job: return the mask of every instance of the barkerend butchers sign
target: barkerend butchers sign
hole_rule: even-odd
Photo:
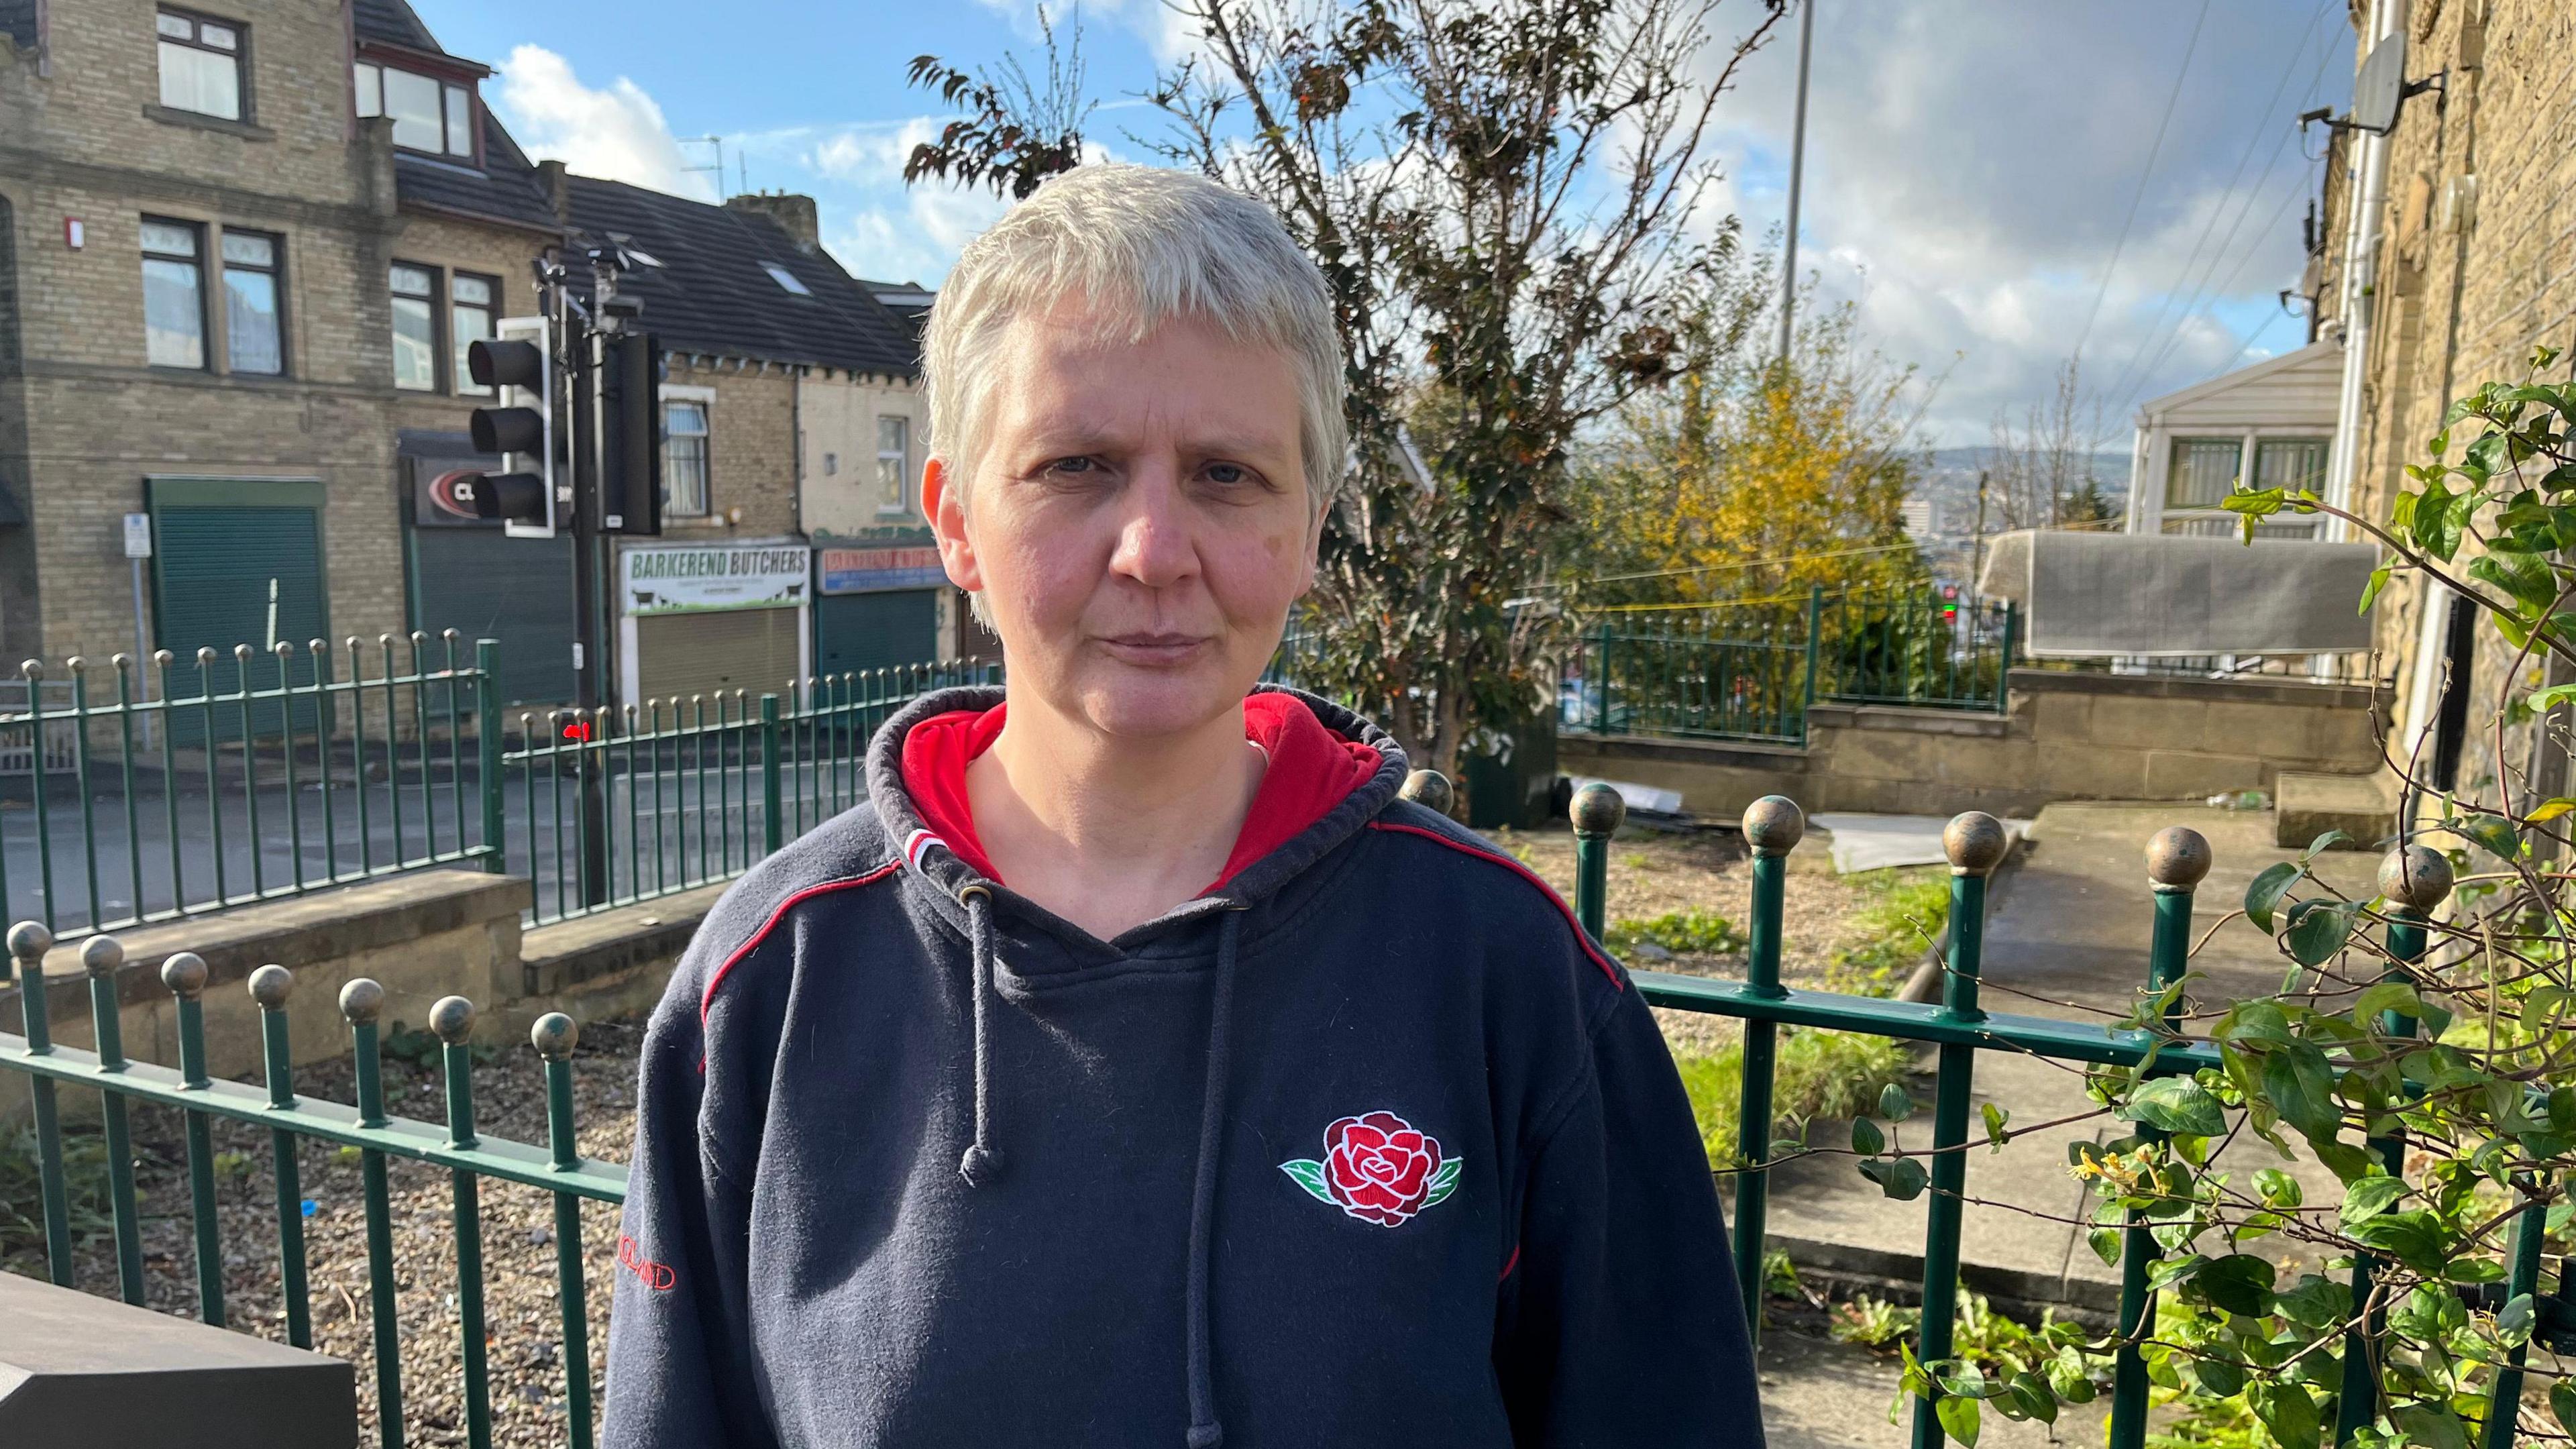
[[[621,604],[626,615],[637,616],[773,607],[792,607],[804,603],[810,572],[810,550],[801,546],[779,545],[637,547],[623,553]]]

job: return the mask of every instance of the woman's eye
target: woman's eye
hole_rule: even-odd
[[[1207,466],[1206,475],[1211,481],[1221,484],[1229,485],[1244,481],[1249,477],[1246,470],[1237,465],[1217,463]]]
[[[1057,459],[1048,465],[1048,471],[1066,474],[1080,474],[1090,472],[1094,461],[1082,455]]]

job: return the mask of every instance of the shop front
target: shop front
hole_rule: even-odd
[[[621,698],[633,702],[682,700],[743,690],[752,701],[767,692],[789,697],[793,683],[813,672],[807,649],[811,551],[803,544],[780,542],[640,545],[622,550],[617,561]]]
[[[936,662],[941,656],[940,624],[942,593],[947,581],[935,545],[925,542],[816,549],[815,657],[817,674],[832,675]]]

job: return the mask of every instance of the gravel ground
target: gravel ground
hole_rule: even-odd
[[[497,1445],[562,1445],[567,1428],[550,1196],[535,1189],[485,1180],[480,1187],[489,1377]],[[444,1170],[395,1160],[390,1175],[407,1441],[427,1446],[466,1442],[450,1184]],[[363,1443],[377,1438],[373,1342],[358,1154],[307,1143],[300,1154],[315,1347],[355,1365]],[[1608,915],[1613,922],[1711,908],[1741,927],[1747,919],[1750,872],[1740,837],[1722,832],[1670,833],[1630,830],[1613,844]],[[284,1341],[267,1132],[218,1120],[214,1125],[229,1326]],[[196,1316],[195,1274],[180,1116],[140,1107],[135,1114],[149,1306],[183,1316]],[[629,1154],[638,1023],[597,1023],[585,1029],[576,1074],[582,1152],[620,1162]],[[1818,984],[1854,933],[1848,918],[1868,892],[1833,876],[1793,870],[1786,884],[1784,979]],[[540,1144],[546,1132],[540,1063],[522,1041],[512,1041],[476,1072],[478,1128],[487,1135]],[[592,1383],[601,1383],[618,1227],[613,1209],[588,1203],[582,1211]],[[1499,843],[1571,898],[1574,869],[1569,831],[1497,832]],[[387,1057],[385,1077],[390,1112],[434,1122],[444,1113],[437,1070]],[[1733,1023],[1698,1013],[1657,1012],[1677,1052],[1711,1051],[1735,1038]],[[351,1066],[345,1059],[301,1070],[298,1091],[320,1100],[354,1101]],[[102,1232],[82,1244],[78,1283],[89,1291],[114,1291],[113,1242]],[[1744,969],[1739,955],[1642,962],[1669,971],[1734,974]],[[41,1274],[41,1261],[22,1255],[9,1268]]]

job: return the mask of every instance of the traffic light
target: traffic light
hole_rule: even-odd
[[[598,371],[600,469],[596,522],[601,531],[629,535],[659,535],[661,531],[661,413],[659,391],[664,365],[662,349],[651,335],[629,332],[599,338]]]
[[[552,396],[552,360],[548,322],[542,318],[512,318],[499,321],[494,338],[470,343],[467,368],[474,383],[496,389],[495,405],[472,410],[468,431],[478,452],[503,456],[503,471],[481,475],[472,490],[477,515],[502,520],[510,537],[549,538],[556,534],[558,511]]]
[[[1942,616],[1945,625],[1956,625],[1958,611],[1959,586],[1955,584],[1945,584],[1941,586]]]

